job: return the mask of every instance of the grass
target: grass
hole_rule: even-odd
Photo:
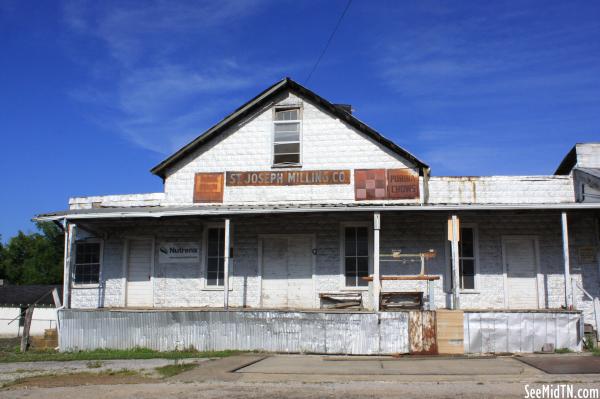
[[[97,360],[93,361],[90,361],[86,363],[86,367],[91,369],[95,368],[99,368],[102,367],[103,363],[101,361]]]
[[[151,381],[136,371],[124,368],[119,370],[107,370],[100,372],[52,373],[48,373],[34,376],[24,377],[0,384],[0,389],[5,389],[20,385],[28,387],[35,386],[44,387],[71,386],[92,384],[99,383],[109,383],[115,379],[119,379],[116,383],[131,383],[140,381],[126,381],[123,379],[133,378],[137,378]]]
[[[573,351],[567,348],[557,348],[555,351],[555,353],[559,354],[572,353],[573,353]]]
[[[592,352],[594,356],[600,356],[600,348],[598,347],[596,347],[592,349]]]
[[[13,348],[13,350],[7,351],[0,351],[0,363],[19,362],[52,361],[67,361],[78,360],[93,361],[123,359],[152,359],[156,358],[171,359],[216,357],[227,357],[240,352],[234,351],[201,352],[192,349],[177,351],[160,352],[145,348],[138,348],[127,350],[100,349],[89,351],[59,352],[52,350],[19,352]]]
[[[154,369],[164,378],[168,378],[192,369],[199,365],[192,363],[187,363],[185,364],[180,364],[168,365]]]

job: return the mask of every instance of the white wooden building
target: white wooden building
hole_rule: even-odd
[[[432,175],[427,164],[357,119],[348,106],[333,104],[288,78],[271,86],[151,170],[164,181],[164,191],[159,193],[70,198],[68,210],[39,215],[35,219],[61,222],[66,232],[64,307],[78,309],[157,311],[260,310],[329,312],[324,308],[324,298],[361,297],[358,312],[380,315],[387,293],[421,293],[423,309],[459,309],[469,312],[557,314],[581,314],[586,324],[597,325],[593,298],[600,296],[600,263],[598,253],[600,238],[600,144],[577,144],[552,175],[531,176],[447,177]],[[577,324],[577,348],[581,348],[581,323]],[[422,274],[418,254],[425,254],[425,270]],[[404,255],[417,255],[416,262],[408,262]]]

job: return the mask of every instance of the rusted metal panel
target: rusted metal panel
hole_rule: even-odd
[[[422,325],[422,311],[409,311],[409,334],[410,352],[411,354],[418,353],[422,352],[423,348]]]
[[[437,354],[437,348],[435,312],[431,311],[409,311],[409,332],[410,354]]]
[[[436,320],[436,316],[434,311],[422,311],[422,331],[423,349],[422,353],[427,354],[437,354],[437,341]]]
[[[223,203],[223,198],[224,187],[223,180],[223,173],[196,173],[194,183],[194,203]]]
[[[388,199],[419,199],[419,176],[409,169],[387,169],[387,193]]]
[[[394,200],[419,199],[419,176],[409,169],[360,169],[354,171],[355,185],[355,198],[357,201],[366,200]]]
[[[362,170],[354,170],[355,186],[355,198],[357,201],[364,200],[382,200],[387,198],[387,192],[386,173],[385,169],[366,169]]]
[[[283,171],[236,171],[226,172],[226,186],[282,186],[305,185],[329,185],[350,184],[350,170],[287,170]]]

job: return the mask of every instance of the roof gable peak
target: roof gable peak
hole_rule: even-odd
[[[244,104],[239,107],[226,117],[163,161],[151,169],[152,173],[164,178],[168,169],[185,157],[223,132],[228,128],[249,115],[261,106],[285,90],[289,91],[311,101],[317,106],[342,120],[359,131],[365,134],[375,141],[414,164],[421,171],[429,167],[413,155],[379,133],[354,116],[344,108],[330,102],[288,77],[284,78],[272,85]]]

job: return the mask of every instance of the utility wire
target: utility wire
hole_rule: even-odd
[[[333,39],[333,38],[339,27],[353,0],[348,0],[347,4],[339,18],[336,25],[317,60],[312,69],[305,80],[305,84],[308,83],[319,64],[321,60],[325,54]]]

